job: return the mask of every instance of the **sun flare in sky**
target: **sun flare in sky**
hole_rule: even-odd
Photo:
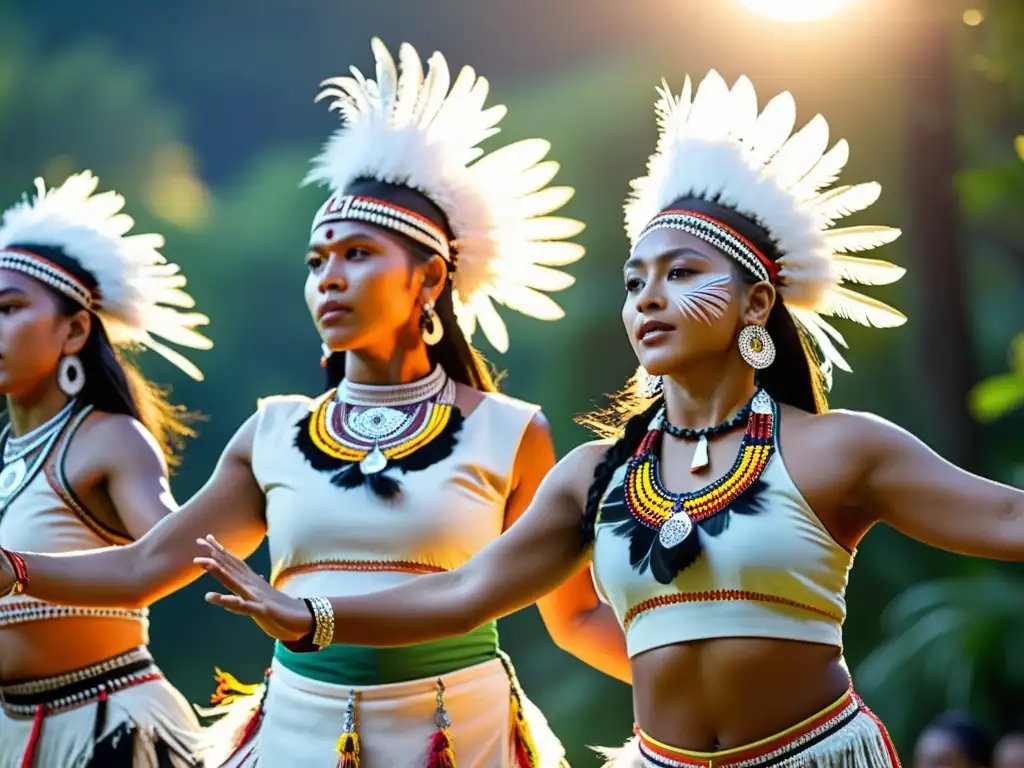
[[[741,0],[742,4],[755,13],[774,19],[786,21],[805,21],[821,18],[831,14],[847,4],[851,0]]]

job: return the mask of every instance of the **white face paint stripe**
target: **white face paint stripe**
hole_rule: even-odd
[[[673,297],[673,301],[685,317],[699,321],[709,323],[723,316],[731,297],[727,287],[731,279],[731,274],[713,274],[686,288],[680,295]]]

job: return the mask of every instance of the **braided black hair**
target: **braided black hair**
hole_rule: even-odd
[[[660,396],[647,407],[628,418],[622,428],[622,434],[607,450],[602,460],[595,469],[593,479],[588,490],[582,523],[581,540],[583,546],[588,546],[593,539],[598,507],[616,469],[627,461],[639,446],[648,430],[648,426],[664,400]]]

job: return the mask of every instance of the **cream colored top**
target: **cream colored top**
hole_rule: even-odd
[[[418,575],[457,568],[502,533],[516,456],[527,426],[539,407],[490,392],[465,419],[451,455],[421,471],[390,470],[402,485],[402,493],[390,502],[378,498],[365,486],[347,489],[331,484],[331,473],[314,470],[294,444],[300,422],[321,401],[299,396],[280,396],[262,400],[258,412],[252,459],[253,474],[266,497],[266,511],[273,583],[292,596],[363,594],[400,583]]]
[[[845,590],[854,555],[835,541],[804,499],[789,474],[777,447],[761,475],[759,514],[730,514],[726,529],[714,537],[698,527],[702,551],[694,563],[679,573],[671,584],[660,584],[648,570],[635,570],[630,563],[628,540],[610,530],[614,524],[598,521],[592,559],[595,584],[624,627],[630,657],[659,646],[720,637],[760,637],[799,640],[842,647],[842,625],[846,617]],[[623,490],[626,465],[616,470],[600,507],[625,504]]]
[[[75,433],[91,412],[91,407],[86,407],[74,416],[40,469],[0,515],[0,547],[14,551],[49,553],[64,553],[91,550],[130,543],[125,534],[110,529],[94,518],[76,497],[65,475],[64,464],[68,448]],[[27,622],[72,617],[105,617],[146,621],[147,610],[83,608],[53,604],[23,595],[0,600],[0,628]]]

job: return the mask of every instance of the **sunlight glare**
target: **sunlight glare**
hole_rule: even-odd
[[[741,0],[742,4],[750,10],[760,15],[779,20],[788,21],[806,21],[824,17],[838,10],[850,0]]]

